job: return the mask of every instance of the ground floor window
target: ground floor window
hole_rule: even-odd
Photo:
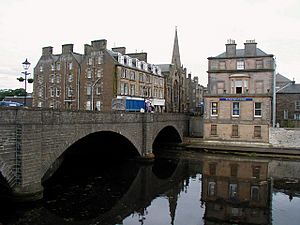
[[[257,138],[261,138],[261,126],[254,126],[254,137]]]
[[[239,135],[238,125],[232,125],[232,137],[238,137]]]
[[[211,135],[217,135],[217,125],[215,124],[211,124]]]

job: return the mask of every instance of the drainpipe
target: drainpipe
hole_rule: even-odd
[[[272,123],[272,127],[275,128],[276,124],[276,60],[274,56],[273,63],[273,114]]]

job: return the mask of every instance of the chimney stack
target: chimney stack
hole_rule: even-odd
[[[52,55],[53,53],[53,47],[49,46],[50,47],[43,47],[42,50],[42,54],[43,56],[48,55]]]
[[[256,44],[255,40],[246,40],[246,43],[244,43],[245,49],[245,56],[256,56],[256,50],[257,42]]]
[[[73,52],[73,44],[66,44],[62,45],[62,54],[68,54]]]
[[[226,49],[226,56],[229,57],[235,57],[236,55],[236,47],[235,40],[229,39],[227,40]]]

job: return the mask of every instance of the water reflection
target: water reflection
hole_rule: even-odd
[[[270,224],[271,219],[270,206],[271,193],[270,190],[270,180],[268,180],[268,161],[266,160],[241,159],[235,160],[213,156],[206,156],[203,161],[202,199],[206,208],[204,218],[207,224],[218,224],[221,222],[225,222],[229,224],[236,223],[258,224],[262,225],[266,224]]]
[[[73,167],[65,168],[45,184],[45,196],[42,201],[31,205],[6,207],[5,211],[0,211],[0,224],[11,225],[35,224],[84,225],[92,224],[111,225],[121,224],[126,225],[146,225],[169,224],[173,225],[192,224],[216,225],[243,224],[271,224],[275,225],[284,224],[296,224],[300,219],[299,213],[300,209],[300,189],[297,177],[300,170],[300,163],[296,161],[218,155],[183,152],[174,158],[168,153],[162,153],[153,165],[142,165],[132,161],[104,164],[97,167],[79,168]],[[0,199],[2,206],[4,202]]]

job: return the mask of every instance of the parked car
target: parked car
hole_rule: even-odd
[[[17,102],[7,101],[0,101],[0,108],[1,106],[10,107],[16,107],[23,106],[23,104]]]

